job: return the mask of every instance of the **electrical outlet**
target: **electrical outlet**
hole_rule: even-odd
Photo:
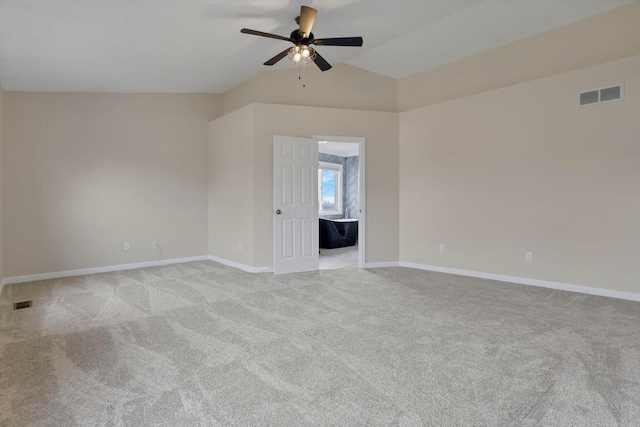
[[[130,242],[125,242],[124,245],[124,249],[125,251],[129,251],[131,250],[131,246]]]
[[[440,244],[439,248],[439,252],[442,254],[445,253],[445,246],[444,244]]]
[[[238,245],[238,251],[242,251],[243,250],[243,246],[241,242],[239,242]]]
[[[156,248],[160,245],[158,245],[158,241],[153,241],[152,243],[152,247],[155,248]]]
[[[533,262],[533,252],[529,251],[528,251],[526,252],[525,253],[525,261],[529,262]]]

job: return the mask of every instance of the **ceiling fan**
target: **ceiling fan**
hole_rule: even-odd
[[[313,61],[323,72],[333,67],[313,48],[309,45],[324,46],[352,46],[359,47],[363,45],[363,41],[362,37],[347,37],[315,39],[311,30],[317,14],[317,10],[306,6],[301,6],[300,16],[296,18],[299,28],[295,30],[287,37],[277,35],[244,28],[240,31],[243,33],[286,41],[292,42],[294,46],[286,49],[264,63],[264,65],[271,66],[275,64],[286,56],[293,62],[299,64],[305,64]]]

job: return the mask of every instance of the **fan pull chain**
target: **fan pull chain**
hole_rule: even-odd
[[[303,62],[302,66],[303,68],[303,78],[302,80],[303,84],[303,88],[306,88],[306,79],[305,81],[306,75],[306,71],[305,65],[307,65]]]
[[[305,70],[305,64],[303,61],[302,63],[298,65],[298,69],[299,75],[298,79],[302,82],[302,87],[305,88],[306,86],[305,79],[306,75]],[[300,70],[300,65],[302,68],[302,73]]]

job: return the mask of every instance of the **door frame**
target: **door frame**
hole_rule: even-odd
[[[358,238],[358,268],[365,268],[366,264],[366,217],[365,190],[366,186],[365,179],[366,174],[365,161],[365,137],[359,137],[333,136],[327,135],[313,135],[312,138],[317,141],[341,142],[358,143],[359,145],[358,173],[359,179],[359,203]]]

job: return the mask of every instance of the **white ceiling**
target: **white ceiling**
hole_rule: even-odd
[[[318,48],[324,58],[332,64],[343,62],[394,78],[402,78],[628,4],[637,0],[299,0],[13,0],[1,0],[0,5],[0,82],[7,91],[147,92],[222,93],[267,69],[262,63],[285,48],[288,42],[241,34],[240,29],[244,27],[286,36],[297,26],[294,21],[302,3],[319,10],[313,31],[317,38],[352,36],[363,36],[363,48],[325,46]],[[291,66],[285,58],[272,69]]]
[[[339,156],[342,157],[350,157],[359,155],[359,143],[326,141],[323,141],[318,143],[318,151],[321,153]]]

